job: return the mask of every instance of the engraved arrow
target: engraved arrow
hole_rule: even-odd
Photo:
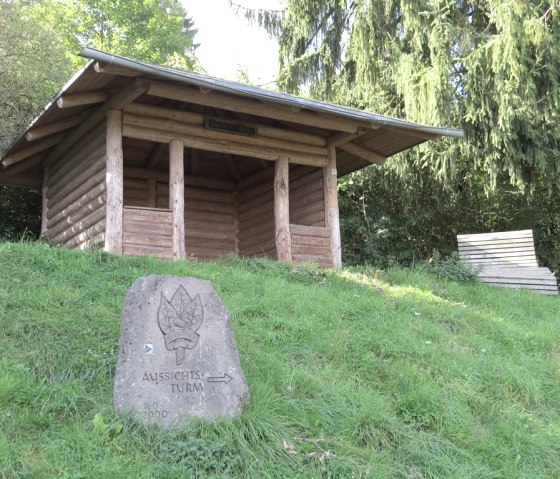
[[[223,376],[215,377],[207,377],[207,381],[212,383],[213,382],[222,382],[226,384],[228,384],[233,378],[226,373],[225,372]]]

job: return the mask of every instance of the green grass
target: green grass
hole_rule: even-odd
[[[421,271],[397,269],[382,272],[369,269],[348,269],[336,272],[259,260],[228,258],[211,263],[162,262],[148,258],[118,258],[104,253],[68,251],[39,244],[0,243],[0,478],[10,478],[307,478],[560,478],[560,299],[516,291],[441,281]],[[250,407],[236,420],[210,422],[194,420],[182,429],[168,431],[146,426],[112,412],[112,391],[121,312],[127,290],[137,277],[150,274],[186,275],[211,280],[232,315],[232,322],[251,395]]]

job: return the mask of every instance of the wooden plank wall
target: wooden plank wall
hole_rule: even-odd
[[[104,122],[87,134],[72,148],[48,166],[46,174],[46,227],[44,233],[53,243],[72,248],[84,249],[104,244],[106,208],[106,186],[105,182],[106,166],[105,126]]]
[[[186,185],[185,190],[185,229],[186,257],[203,260],[236,253],[236,244],[237,230],[235,196],[232,190],[228,191],[223,188],[218,181],[213,188]],[[157,199],[158,205],[168,200],[169,192],[168,186],[161,185],[157,190]]]
[[[332,268],[333,264],[330,229],[323,227],[295,225],[290,225],[292,244],[292,259],[294,263],[311,262],[316,262],[319,266]]]
[[[185,230],[186,252],[187,257],[195,259],[208,259],[236,252],[236,242],[237,230],[235,198],[232,184],[230,188],[223,182],[189,176],[185,190]],[[126,177],[125,182],[124,194],[126,206],[143,207],[148,207],[148,179]],[[156,205],[158,209],[169,210],[169,185],[158,180],[156,188]],[[192,182],[204,184],[204,186],[193,186]]]
[[[239,230],[238,237],[239,243],[238,252],[244,256],[276,258],[275,230],[274,219],[274,200],[273,189],[274,167],[263,171],[259,176],[259,180],[241,188],[237,194],[238,224]]]
[[[123,217],[123,254],[133,256],[142,256],[149,255],[164,259],[172,259],[172,236],[173,230],[172,226],[173,216],[171,211],[167,210],[125,206]]]
[[[318,168],[306,166],[292,165],[290,169],[290,183],[289,187],[290,203],[290,223],[308,226],[325,226],[324,190],[323,189],[323,173],[321,168]]]

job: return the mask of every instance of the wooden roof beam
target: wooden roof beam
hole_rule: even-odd
[[[359,128],[356,133],[345,133],[343,132],[337,133],[327,138],[326,142],[327,146],[337,147],[343,144],[351,141],[362,135],[366,132],[366,128]]]
[[[39,153],[24,159],[17,164],[5,171],[0,170],[0,181],[6,180],[38,164],[43,160],[47,153],[43,151]]]
[[[1,163],[2,168],[6,168],[25,159],[49,149],[58,144],[62,139],[64,133],[60,133],[35,143],[28,147],[17,151],[6,156]]]
[[[61,109],[95,104],[102,103],[109,99],[111,95],[111,91],[107,90],[93,90],[78,93],[64,94],[57,99],[57,106]]]
[[[341,144],[337,147],[357,157],[367,161],[373,164],[383,165],[387,157],[371,150],[365,148],[354,143],[349,142],[347,143]]]
[[[138,79],[134,79],[127,85],[123,87],[115,93],[109,98],[80,124],[73,132],[60,142],[48,157],[45,162],[49,163],[53,159],[59,157],[75,144],[80,138],[105,118],[107,111],[115,109],[116,110],[122,109],[147,91],[149,87],[148,83]]]
[[[82,118],[80,115],[76,115],[45,124],[31,129],[26,133],[25,138],[29,141],[34,141],[71,128],[77,125],[81,122]]]
[[[348,133],[357,133],[359,125],[357,122],[347,119],[319,115],[312,111],[303,110],[296,112],[274,105],[257,101],[252,99],[237,97],[214,91],[204,94],[197,89],[185,86],[181,86],[160,81],[150,81],[150,86],[147,92],[149,95],[181,101],[221,109],[284,121],[337,131],[344,131]]]
[[[96,73],[103,74],[108,74],[129,77],[136,77],[140,76],[140,73],[136,71],[114,65],[105,64],[97,61],[94,65],[94,69]]]

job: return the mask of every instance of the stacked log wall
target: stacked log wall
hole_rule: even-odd
[[[237,200],[239,231],[238,237],[239,241],[239,253],[246,256],[276,258],[275,226],[274,221],[274,195],[273,190],[274,168],[270,168],[259,176],[259,180],[242,188],[237,194]]]
[[[321,168],[317,168],[306,166],[297,166],[293,165],[290,169],[289,181],[290,211],[290,223],[308,226],[325,226],[325,211],[324,200],[323,173]]]
[[[104,121],[87,134],[59,158],[54,159],[46,168],[46,222],[44,235],[54,243],[71,248],[85,249],[103,245],[105,240],[106,196],[106,160],[105,127]]]

